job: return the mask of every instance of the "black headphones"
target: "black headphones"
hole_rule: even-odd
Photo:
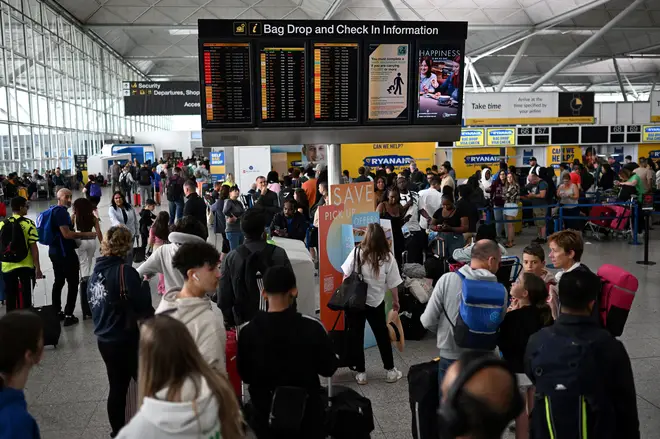
[[[478,421],[487,427],[487,431],[493,431],[493,437],[500,437],[501,433],[511,420],[517,417],[526,405],[518,388],[516,376],[506,362],[491,355],[487,355],[470,363],[460,371],[459,375],[449,390],[446,400],[442,402],[441,406],[438,412],[441,430],[453,438],[469,433],[470,425],[468,421],[469,414],[465,413],[461,406],[469,402],[483,412],[483,417]],[[468,380],[481,370],[493,366],[506,370],[512,376],[512,396],[511,407],[506,413],[496,413],[485,404],[468,394],[461,391]]]

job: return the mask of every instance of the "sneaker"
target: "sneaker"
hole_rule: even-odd
[[[387,383],[394,383],[401,379],[403,375],[402,372],[395,368],[392,369],[387,371],[386,380]]]
[[[63,311],[59,311],[61,312],[58,312],[58,317],[60,321],[64,321],[65,319],[65,315]]]
[[[78,323],[79,321],[79,319],[77,317],[73,316],[66,316],[64,319],[64,321],[63,326],[67,327]]]
[[[367,383],[367,376],[366,372],[361,372],[363,373],[357,373],[356,377],[355,378],[358,385],[366,385]]]

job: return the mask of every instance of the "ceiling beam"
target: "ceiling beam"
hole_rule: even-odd
[[[330,20],[335,16],[339,9],[343,0],[334,0],[327,11],[326,12],[323,17],[323,20]]]
[[[544,75],[540,78],[530,87],[528,91],[531,92],[535,91],[538,87],[546,82],[563,69],[578,55],[591,46],[594,42],[598,40],[620,21],[646,0],[634,0],[631,4],[614,17],[604,26],[578,47],[565,58],[553,67]]]
[[[613,57],[612,60],[615,71],[620,88],[622,94],[625,102],[628,102],[628,99],[622,79],[618,64],[618,63],[615,57]]]
[[[517,67],[529,45],[532,40],[533,39],[529,38],[524,40],[507,69],[496,89],[497,92],[501,92],[504,87]]]

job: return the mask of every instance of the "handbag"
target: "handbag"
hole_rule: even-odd
[[[140,263],[145,261],[146,257],[145,258],[146,248],[144,247],[139,246],[139,243],[138,236],[135,236],[135,245],[133,248],[133,261],[137,263]]]
[[[362,266],[360,259],[360,253],[356,247],[355,256],[354,271],[346,278],[343,281],[339,288],[334,292],[327,305],[330,309],[335,311],[348,310],[364,310],[366,306],[368,284],[364,280],[361,271]]]

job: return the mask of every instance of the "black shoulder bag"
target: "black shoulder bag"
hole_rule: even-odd
[[[363,279],[361,272],[362,265],[360,258],[360,251],[356,247],[354,261],[354,271],[346,278],[345,278],[339,288],[334,292],[327,305],[330,309],[335,311],[348,310],[364,310],[366,306],[367,291],[368,285]]]

